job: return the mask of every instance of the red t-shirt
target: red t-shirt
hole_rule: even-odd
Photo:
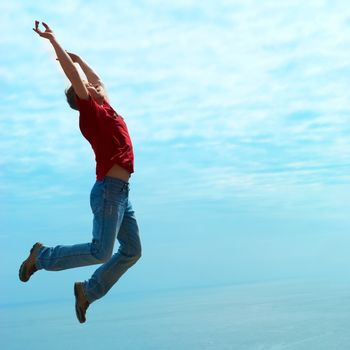
[[[81,132],[91,145],[94,151],[96,160],[96,174],[97,180],[102,180],[114,164],[121,166],[130,173],[134,173],[134,159],[132,143],[129,135],[128,130],[123,118],[118,114],[114,110],[106,101],[101,105],[97,104],[90,96],[89,100],[85,100],[77,98],[77,102],[80,114],[79,123]]]

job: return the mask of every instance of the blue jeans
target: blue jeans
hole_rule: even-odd
[[[51,271],[57,271],[72,268],[96,264],[102,264],[93,274],[90,279],[84,282],[83,286],[87,300],[91,303],[105,295],[109,290],[118,280],[141,256],[141,245],[138,227],[134,213],[129,198],[129,184],[121,180],[110,177],[105,177],[105,179],[96,182],[92,189],[90,197],[90,203],[93,214],[93,242],[69,246],[43,247],[38,256],[36,262],[37,269],[43,269]],[[118,251],[113,255],[113,249],[116,237],[120,244]]]

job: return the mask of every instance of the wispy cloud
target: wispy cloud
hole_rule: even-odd
[[[66,82],[58,70],[50,46],[30,32],[34,14],[51,23],[64,46],[81,54],[104,76],[113,103],[126,118],[142,165],[148,167],[145,180],[153,178],[171,156],[172,164],[168,177],[179,178],[176,169],[187,169],[188,181],[178,180],[183,189],[198,189],[197,195],[208,196],[207,186],[213,182],[222,186],[222,195],[241,195],[249,197],[255,192],[267,196],[284,188],[301,196],[316,187],[318,191],[329,190],[329,186],[344,186],[350,165],[347,78],[350,67],[347,59],[350,31],[348,5],[343,1],[283,1],[234,1],[204,2],[186,1],[167,3],[154,0],[130,3],[109,2],[104,5],[103,14],[96,20],[97,3],[87,6],[81,1],[61,1],[43,10],[40,2],[30,6],[3,5],[4,28],[12,26],[14,10],[19,27],[13,38],[1,38],[1,45],[11,53],[1,60],[3,66],[0,73],[12,92],[4,98],[9,103],[1,105],[1,114],[8,117],[2,121],[3,165],[12,164],[17,171],[32,170],[41,163],[59,171],[67,166],[74,167],[82,157],[86,160],[90,155],[76,128],[76,120],[65,105],[62,92]],[[19,107],[21,113],[14,113],[13,104]],[[82,20],[76,21],[76,11]]]

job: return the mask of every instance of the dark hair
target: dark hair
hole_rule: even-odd
[[[75,110],[79,110],[78,107],[76,99],[76,94],[74,90],[72,84],[70,87],[65,90],[65,93],[67,101],[70,107]]]

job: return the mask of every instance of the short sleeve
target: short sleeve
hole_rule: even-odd
[[[76,99],[79,111],[81,116],[85,118],[91,118],[97,120],[98,120],[100,114],[101,106],[98,105],[94,99],[93,99],[90,95],[88,100],[81,99],[77,96]]]

